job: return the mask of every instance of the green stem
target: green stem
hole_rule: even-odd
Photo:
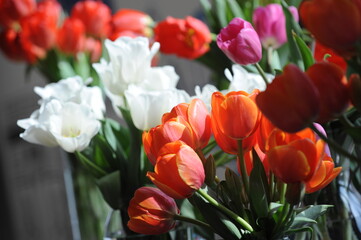
[[[343,148],[336,142],[326,136],[320,131],[312,124],[310,124],[309,128],[310,128],[323,140],[333,149],[339,153],[347,157],[352,160],[358,162],[356,163],[361,164],[361,160],[356,157]]]
[[[173,219],[177,220],[190,223],[207,229],[208,230],[213,231],[213,230],[210,225],[206,223],[199,220],[195,219],[180,215],[174,215]]]
[[[265,73],[261,67],[258,63],[255,63],[255,66],[260,74],[266,85],[266,87],[269,83]]]
[[[227,208],[218,202],[204,191],[202,189],[198,189],[197,192],[211,204],[227,215],[232,218],[238,223],[242,226],[247,230],[251,232],[253,232],[254,231],[252,227],[249,223],[239,216],[232,211]]]
[[[285,196],[287,188],[287,184],[279,181],[280,187],[280,191],[279,196],[280,194],[279,198],[280,196],[280,203],[283,204],[287,201],[285,201]]]
[[[79,152],[77,151],[75,152],[74,152],[77,159],[84,162],[89,166],[90,166],[100,173],[100,174],[104,176],[105,175],[108,173],[102,169],[92,162],[86,157],[81,157]]]
[[[241,175],[245,188],[247,196],[248,198],[249,192],[249,181],[247,173],[246,168],[245,162],[243,154],[242,140],[238,140],[238,156],[240,163]]]

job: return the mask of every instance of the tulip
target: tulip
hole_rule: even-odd
[[[0,48],[8,58],[12,59],[10,60],[21,61],[26,60],[26,56],[23,47],[21,43],[21,33],[17,32],[13,29],[9,28],[10,29],[3,29],[0,34]]]
[[[36,111],[27,119],[20,120],[16,123],[21,127],[25,129],[25,132],[20,134],[20,137],[29,142],[50,147],[59,146],[67,152],[83,151],[88,146],[91,140],[100,129],[100,123],[96,118],[94,114],[88,106],[83,105],[70,102],[63,103],[56,99],[51,99],[43,103],[39,110]]]
[[[306,182],[310,180],[319,166],[321,162],[321,156],[324,151],[324,143],[320,140],[315,143],[309,139],[305,138],[293,141],[286,145],[281,145],[270,149],[266,154],[270,167],[275,176],[279,179],[285,183],[291,183]]]
[[[22,35],[21,40],[26,53],[28,58],[30,62],[34,62],[38,59],[44,58],[48,50],[54,46],[56,42],[56,35],[57,27],[52,17],[49,17],[49,14],[41,11],[37,11],[21,20]]]
[[[36,1],[34,0],[3,0],[1,1],[0,2],[0,23],[3,27],[7,27],[12,28],[14,23],[19,22],[21,18],[31,14],[36,8]]]
[[[340,56],[331,49],[324,46],[317,41],[316,40],[314,52],[314,57],[317,62],[323,61],[326,60],[328,62],[329,62],[333,63],[337,65],[346,73],[347,65],[346,61]],[[325,59],[325,57],[327,54],[327,58]]]
[[[112,17],[111,21],[112,29],[112,33],[110,37],[111,40],[114,40],[123,34],[127,35],[132,34],[135,36],[144,36],[148,37],[151,36],[152,31],[150,27],[153,21],[149,15],[141,11],[132,9],[121,9],[115,13]]]
[[[342,82],[345,81],[343,72],[341,68],[334,64],[326,62],[320,62],[314,64],[308,68],[306,73],[312,81],[313,85],[315,86],[319,93],[319,104],[320,108],[319,115],[316,120],[317,122],[321,123],[325,123],[330,120],[342,113],[348,105],[349,98],[348,97],[348,90],[346,84]]]
[[[260,38],[262,44],[265,49],[270,47],[274,49],[278,48],[287,42],[285,16],[281,4],[270,4],[264,7],[257,7],[253,14],[253,21],[254,27]],[[297,9],[292,5],[289,9],[293,16],[296,22],[298,20],[298,14]]]
[[[143,234],[152,235],[160,234],[165,233],[175,227],[176,222],[173,217],[181,212],[180,211],[177,206],[174,200],[165,194],[157,188],[149,187],[141,187],[135,191],[134,196],[129,202],[128,213],[130,219],[127,224],[130,229],[135,232]]]
[[[85,28],[82,22],[78,19],[67,18],[64,22],[62,27],[59,30],[57,36],[57,44],[60,50],[65,53],[68,54],[74,55],[74,56],[79,52],[83,51],[85,46]]]
[[[306,193],[312,193],[317,191],[323,188],[329,184],[329,183],[339,175],[343,167],[339,167],[335,168],[334,163],[331,157],[327,155],[326,154],[322,160],[322,161],[320,166],[309,181],[307,181],[305,185],[306,189]]]
[[[154,35],[155,41],[159,42],[161,46],[160,51],[166,54],[175,54],[180,57],[189,59],[193,59],[197,58],[206,53],[209,49],[209,45],[211,41],[211,35],[209,30],[207,26],[201,21],[195,18],[189,16],[184,19],[180,19],[169,17],[162,21],[157,24],[154,29]]]
[[[299,8],[301,21],[304,25],[314,36],[321,44],[334,50],[343,57],[348,57],[354,55],[358,41],[361,37],[361,5],[358,0],[307,0],[302,2]]]
[[[217,43],[218,47],[222,50],[229,59],[238,64],[243,65],[253,64],[259,62],[262,57],[262,48],[260,40],[258,35],[250,23],[240,18],[235,18],[224,28],[220,32],[217,36]]]
[[[205,174],[202,162],[196,152],[190,147],[181,141],[176,141],[164,145],[161,149],[154,168],[154,172],[148,172],[147,177],[160,189],[169,196],[176,199],[182,199],[190,197],[191,195],[203,185],[205,178]]]
[[[212,115],[212,131],[215,139],[219,147],[225,152],[230,154],[237,155],[238,153],[238,141],[224,134],[223,133],[220,129],[214,117]]]
[[[180,104],[173,108],[171,112],[163,115],[162,120],[164,124],[167,120],[180,116],[188,123],[193,133],[194,143],[194,148],[202,149],[208,144],[211,134],[211,118],[206,106],[201,99],[194,99],[188,104]]]
[[[267,89],[259,94],[256,99],[256,102],[259,108],[266,117],[277,127],[288,132],[297,132],[311,124],[317,117],[319,112],[319,94],[309,77],[296,66],[292,64],[290,64],[286,66],[285,65],[283,73],[275,77],[272,83],[268,85]]]
[[[354,106],[361,112],[361,79],[359,75],[357,74],[352,74],[349,79],[348,86],[348,90],[351,101]]]
[[[111,28],[110,22],[111,20],[111,9],[107,5],[100,1],[84,0],[86,1],[80,1],[75,4],[71,11],[70,16],[78,19],[82,21],[85,26],[87,33],[92,36],[98,38],[104,38],[108,36],[110,32]]]
[[[53,25],[57,26],[61,16],[63,10],[62,7],[58,1],[52,0],[43,0],[39,2],[37,6],[36,12],[40,12],[46,16],[47,20],[48,21],[52,23]]]
[[[251,135],[255,130],[259,122],[259,111],[254,101],[251,97],[253,97],[259,92],[254,92],[253,94],[249,94],[245,92],[239,91],[241,92],[231,92],[224,96],[221,92],[215,92],[212,96],[212,117],[220,132],[228,137],[232,138],[236,140],[240,140],[245,138]]]
[[[86,37],[84,47],[84,51],[89,53],[90,55],[90,61],[93,63],[98,62],[101,57],[102,53],[102,42],[98,39],[96,39],[92,37]]]

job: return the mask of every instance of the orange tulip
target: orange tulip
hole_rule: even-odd
[[[80,1],[76,3],[72,9],[71,13],[71,17],[77,18],[81,20],[85,26],[87,34],[97,38],[104,38],[108,36],[110,32],[111,28],[110,22],[111,20],[111,9],[107,5],[100,1],[84,0],[86,1]]]
[[[112,17],[111,21],[112,31],[110,39],[114,41],[118,37],[122,35],[127,35],[132,34],[135,36],[145,36],[150,37],[152,33],[151,25],[153,22],[152,18],[147,14],[141,11],[132,9],[121,9],[115,13]]]
[[[264,115],[277,127],[288,132],[296,132],[306,127],[310,124],[317,118],[319,111],[319,94],[312,82],[310,78],[295,65],[289,64],[284,67],[283,73],[275,77],[272,83],[268,85],[267,89],[259,94],[256,99],[256,103]]]
[[[79,52],[84,50],[85,44],[85,28],[83,24],[79,19],[68,18],[63,22],[63,26],[59,29],[57,36],[57,44],[60,50],[65,53],[68,54],[75,55]]]
[[[168,17],[164,20],[158,23],[154,29],[154,35],[155,41],[160,42],[160,51],[166,54],[176,54],[177,56],[189,59],[193,59],[197,58],[206,53],[209,49],[209,45],[211,42],[211,35],[209,30],[207,26],[201,21],[195,18],[189,16],[184,19],[179,19],[171,17]]]
[[[162,122],[164,123],[170,119],[175,117],[180,116],[188,123],[193,133],[194,143],[194,148],[200,149],[205,147],[208,143],[210,138],[211,132],[211,118],[206,106],[205,105],[202,100],[198,99],[194,99],[188,104],[184,103],[178,105],[172,109],[170,113],[166,113],[162,118]]]
[[[132,231],[143,234],[152,235],[165,233],[175,227],[175,220],[173,219],[174,215],[181,213],[174,200],[165,194],[157,188],[149,187],[142,187],[135,191],[134,196],[129,203],[128,212],[130,219],[128,222],[128,226]]]
[[[338,176],[342,169],[342,167],[340,167],[334,168],[334,164],[333,160],[330,156],[326,155],[325,155],[322,161],[320,166],[309,181],[307,181],[305,185],[306,189],[306,193],[312,193],[319,190],[323,188],[327,185],[334,179]]]
[[[309,139],[305,138],[290,142],[289,144],[285,145],[278,146],[270,149],[266,154],[268,160],[272,171],[276,177],[285,183],[289,183],[306,182],[311,179],[315,172],[318,168],[321,162],[321,157],[324,152],[324,144],[320,139],[316,144]]]
[[[196,152],[190,147],[181,141],[176,141],[164,145],[160,152],[154,168],[154,172],[148,172],[147,177],[160,189],[169,196],[178,199],[182,199],[190,197],[191,195],[203,185],[205,178],[205,174],[202,162]]]
[[[220,133],[225,135],[236,140],[244,139],[248,137],[255,131],[258,124],[260,115],[257,106],[252,98],[259,92],[254,92],[251,94],[241,91],[238,92],[231,92],[224,96],[222,93],[218,92],[213,93],[212,98],[212,121],[214,121],[217,126]]]
[[[343,82],[346,82],[342,69],[335,64],[323,61],[314,64],[308,68],[306,73],[310,78],[317,89],[319,93],[319,102],[320,110],[319,115],[316,121],[320,123],[325,123],[342,113],[348,105],[349,100],[348,95],[348,90],[346,84]]]
[[[304,25],[315,37],[321,44],[334,50],[340,55],[345,57],[353,55],[356,49],[356,46],[361,37],[361,3],[357,0],[307,0],[302,2],[299,8],[301,21]]]

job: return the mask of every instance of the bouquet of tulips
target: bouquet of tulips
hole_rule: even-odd
[[[77,3],[62,27],[58,27],[59,7],[57,1],[47,0],[39,3],[9,0],[9,4],[0,5],[0,12],[17,11],[16,15],[3,14],[0,21],[4,25],[0,45],[8,57],[24,59],[41,71],[52,83],[34,91],[41,97],[39,108],[28,119],[20,120],[17,124],[26,130],[20,136],[30,142],[47,146],[59,146],[69,153],[73,153],[84,169],[91,174],[108,205],[113,209],[120,211],[126,234],[156,235],[166,233],[176,227],[179,221],[195,224],[198,232],[209,240],[217,235],[225,239],[283,239],[293,235],[301,238],[306,235],[322,239],[329,237],[328,224],[336,214],[345,214],[352,223],[357,213],[354,200],[347,206],[347,199],[357,199],[360,195],[356,189],[360,187],[360,125],[361,87],[358,44],[361,33],[358,23],[361,11],[357,0],[328,1],[316,0],[295,1],[292,6],[285,3],[257,3],[253,1],[213,1],[201,0],[209,28],[202,21],[192,17],[181,19],[169,17],[162,21],[150,24],[149,15],[136,11],[127,10],[111,16],[108,8],[100,2],[84,1]],[[212,70],[214,85],[196,86],[194,97],[176,87],[179,78],[173,66],[157,66],[158,51],[203,63]],[[124,123],[106,117],[102,92],[110,99],[116,113]],[[224,176],[217,176],[217,167],[227,162],[236,162],[236,168],[227,167]],[[332,28],[341,22],[350,27],[341,33]],[[20,2],[29,10],[25,11],[14,2]],[[40,23],[47,23],[53,28],[39,27]],[[341,6],[353,13],[346,16]],[[350,231],[346,237],[354,236],[358,232]],[[96,44],[86,48],[89,39]],[[335,19],[333,25],[323,19]],[[306,29],[301,28],[300,21]]]

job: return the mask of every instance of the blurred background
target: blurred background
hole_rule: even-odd
[[[34,70],[26,77],[26,64],[12,62],[0,53],[0,79],[1,83],[0,92],[0,220],[0,240],[6,239],[17,240],[75,240],[80,239],[76,231],[77,223],[74,217],[74,204],[71,191],[71,182],[68,163],[64,159],[63,152],[57,148],[48,148],[28,143],[22,140],[19,135],[23,130],[16,125],[17,120],[29,117],[32,112],[38,108],[38,97],[33,91],[34,86],[44,86],[47,82]],[[202,18],[202,11],[198,1],[192,0],[177,1],[173,0],[107,0],[106,3],[115,11],[121,8],[129,8],[136,9],[146,12],[157,22],[168,16],[182,18],[189,15]],[[208,82],[209,76],[208,70],[196,62],[183,59],[179,59],[174,56],[162,56],[159,65],[173,65],[180,76],[178,88],[184,89],[193,95],[195,85],[202,86]],[[67,0],[59,1],[65,9],[69,9],[77,1]]]

